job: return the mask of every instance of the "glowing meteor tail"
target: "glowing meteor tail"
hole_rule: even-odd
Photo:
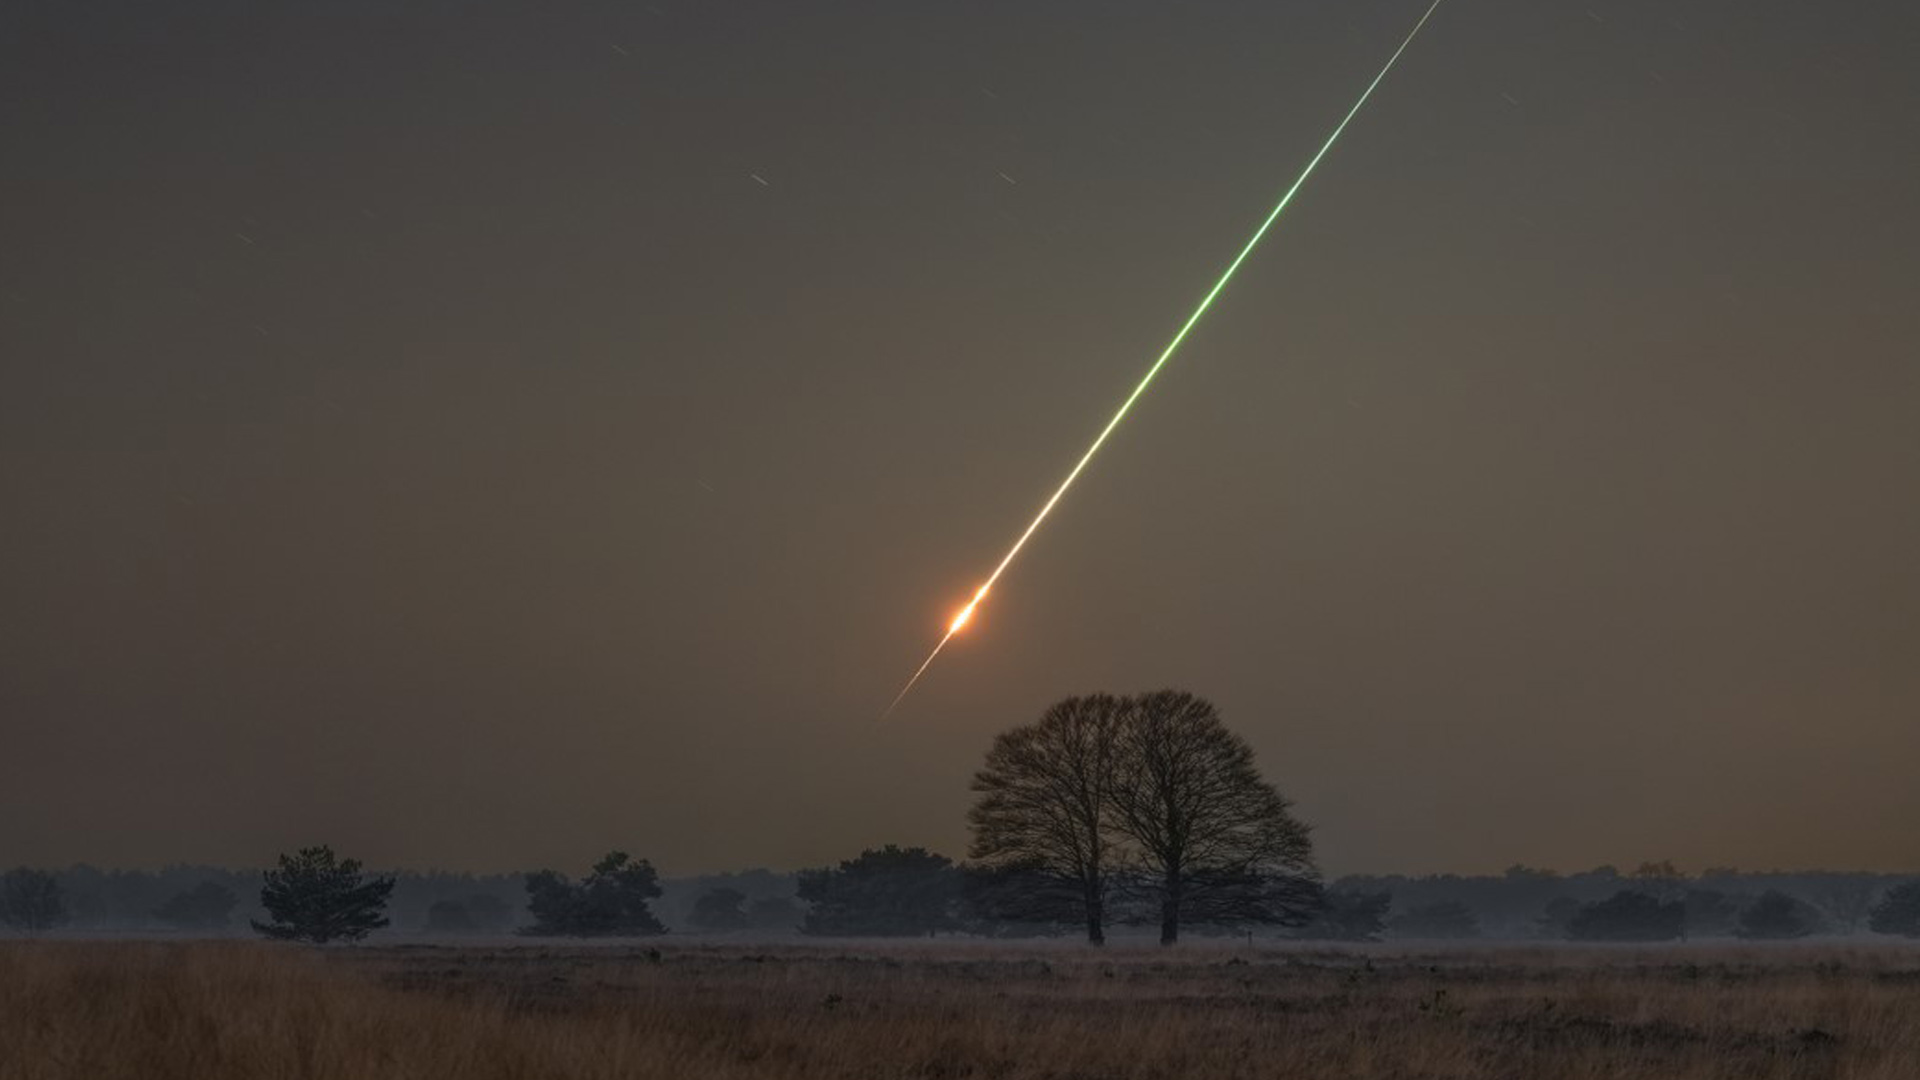
[[[1019,536],[961,612],[954,619],[946,632],[879,719],[886,719],[906,696],[950,640],[966,625],[981,602],[1152,382],[1280,216],[1416,38],[1444,0],[1433,0],[1419,20],[1271,211],[1206,294],[1129,395]]]

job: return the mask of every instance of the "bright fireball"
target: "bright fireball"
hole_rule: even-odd
[[[975,609],[975,604],[970,603],[955,616],[948,631],[949,635],[959,632],[968,622],[972,616]]]

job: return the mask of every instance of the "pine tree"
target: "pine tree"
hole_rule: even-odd
[[[324,944],[334,941],[356,941],[389,923],[384,911],[395,883],[393,877],[366,877],[356,859],[338,859],[328,846],[303,848],[294,855],[280,855],[278,870],[266,871],[260,900],[272,918],[271,923],[251,922],[254,929],[268,938]]]

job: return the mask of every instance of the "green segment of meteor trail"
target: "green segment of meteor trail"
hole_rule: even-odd
[[[1444,0],[1434,0],[1393,54],[1220,276],[1124,401],[962,610],[955,616],[945,633],[881,716],[883,720],[893,712],[951,639],[968,623],[977,607],[1136,403],[1288,206],[1408,48]]]

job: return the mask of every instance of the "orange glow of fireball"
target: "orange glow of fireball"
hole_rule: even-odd
[[[971,602],[957,614],[952,621],[948,630],[949,635],[957,633],[965,627],[974,613],[975,605]]]

